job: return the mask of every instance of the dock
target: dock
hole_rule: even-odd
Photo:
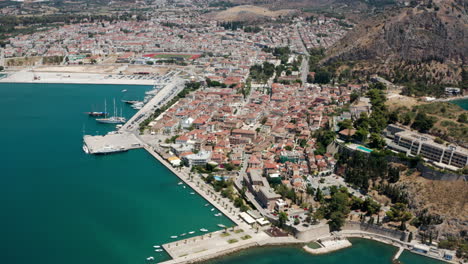
[[[84,143],[83,147],[84,151],[90,154],[107,154],[127,151],[131,149],[143,148],[144,146],[143,142],[133,133],[124,133],[112,132],[103,136],[99,135],[95,136],[86,135],[83,139]]]
[[[153,96],[143,107],[122,126],[119,131],[123,132],[125,131],[130,132],[134,132],[138,131],[140,123],[144,121],[152,115],[155,111],[157,109],[165,105],[169,101],[176,96],[179,92],[183,90],[185,81],[178,77],[174,77],[170,82],[161,84],[162,88],[157,89],[152,92]]]
[[[404,248],[403,247],[399,247],[399,249],[397,253],[395,255],[393,259],[396,260],[398,259],[404,250]]]

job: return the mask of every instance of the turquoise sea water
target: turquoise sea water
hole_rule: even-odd
[[[78,264],[111,263],[116,264],[145,263],[148,256],[153,256],[158,260],[169,259],[165,254],[153,252],[153,245],[171,241],[170,237],[205,227],[210,230],[218,229],[217,224],[232,225],[226,217],[215,217],[199,195],[190,195],[191,188],[182,189],[177,178],[142,149],[125,153],[105,156],[92,156],[84,154],[81,147],[83,128],[90,134],[102,133],[114,129],[113,125],[98,124],[82,112],[91,110],[103,111],[105,98],[109,106],[114,97],[118,103],[122,99],[141,99],[148,87],[136,86],[94,85],[30,84],[0,84],[0,135],[3,143],[0,149],[0,203],[1,207],[0,228],[0,263],[11,264],[33,263],[40,264],[53,264],[57,263]],[[124,116],[130,116],[136,111],[122,104]]]
[[[81,148],[83,129],[88,134],[101,134],[114,129],[113,125],[99,124],[82,113],[86,111],[103,111],[105,98],[110,111],[113,97],[118,102],[122,99],[142,99],[144,93],[149,87],[139,86],[36,84],[0,84],[0,135],[3,143],[0,149],[0,263],[13,264],[33,263],[38,264],[98,264],[123,264],[146,263],[145,258],[152,255],[158,260],[168,260],[168,255],[153,252],[152,246],[171,241],[169,237],[204,227],[210,230],[218,229],[217,224],[232,225],[226,217],[215,217],[203,199],[178,185],[179,180],[143,150],[136,150],[125,153],[105,156],[92,156],[84,154]],[[299,263],[383,263],[396,252],[395,248],[371,241],[357,240],[352,248],[321,256],[311,256],[296,248],[270,248],[249,250],[209,263]],[[420,256],[406,253],[401,256],[409,259],[403,263],[438,263]],[[135,111],[129,107],[118,103],[128,119]]]
[[[468,99],[462,99],[460,100],[456,100],[450,101],[450,102],[458,105],[463,108],[463,109],[468,110]]]

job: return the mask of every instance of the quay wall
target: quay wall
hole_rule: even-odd
[[[256,242],[252,242],[247,244],[236,246],[238,247],[230,247],[225,249],[215,250],[209,250],[213,252],[201,252],[197,254],[199,256],[193,256],[195,257],[185,259],[181,258],[178,258],[162,262],[159,264],[184,264],[197,263],[220,257],[227,255],[246,249],[254,247],[258,247],[260,245]]]
[[[190,181],[187,177],[183,177],[183,175],[179,172],[178,172],[165,160],[156,152],[150,147],[148,146],[143,147],[154,157],[165,166],[172,172],[181,180],[195,191],[212,205],[215,207],[233,222],[237,225],[242,226],[244,226],[244,223],[238,218],[231,214],[224,208],[205,193],[197,187],[195,183]]]
[[[344,231],[362,231],[375,234],[382,236],[389,237],[393,239],[398,240],[405,242],[407,241],[408,237],[408,233],[396,230],[388,229],[380,226],[364,223],[354,222],[348,221],[350,222],[346,222],[346,223],[342,229]]]
[[[330,229],[328,224],[324,224],[326,225],[319,225],[313,228],[312,228],[305,230],[301,230],[294,229],[294,235],[297,239],[301,240],[310,241],[318,239],[322,237],[329,236],[330,234]]]

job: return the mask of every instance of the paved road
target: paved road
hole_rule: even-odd
[[[301,35],[299,32],[299,25],[296,25],[295,29],[296,33],[300,40],[300,47],[304,55],[303,54],[303,58],[301,66],[301,80],[303,84],[305,84],[307,80],[307,76],[309,72],[309,58],[310,56],[305,46]]]
[[[134,132],[138,132],[139,124],[148,118],[153,114],[155,110],[164,105],[177,95],[181,91],[184,89],[184,84],[185,80],[181,79],[179,77],[175,77],[170,83],[166,85],[148,102],[131,118],[127,122],[119,131]]]

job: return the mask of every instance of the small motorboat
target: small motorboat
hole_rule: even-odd
[[[178,185],[182,185],[184,183],[182,181],[178,183]]]
[[[145,260],[150,261],[154,260],[154,257],[151,256],[149,257]]]
[[[208,203],[204,205],[205,207],[209,205]]]
[[[187,234],[194,234],[195,232],[196,231],[191,231]]]
[[[217,226],[222,228],[226,228],[226,226],[222,224],[218,224]]]
[[[211,211],[214,211],[215,209],[216,208],[212,208]]]
[[[204,228],[200,229],[201,232],[208,232],[208,230]]]
[[[120,92],[127,92],[127,89],[124,89]]]
[[[164,250],[162,249],[156,249],[155,252],[162,252]]]
[[[192,192],[189,194],[193,195],[196,193]]]
[[[178,237],[179,236],[171,236],[172,239],[174,239]]]
[[[162,246],[158,245],[155,245],[152,247],[156,248],[160,248]]]

